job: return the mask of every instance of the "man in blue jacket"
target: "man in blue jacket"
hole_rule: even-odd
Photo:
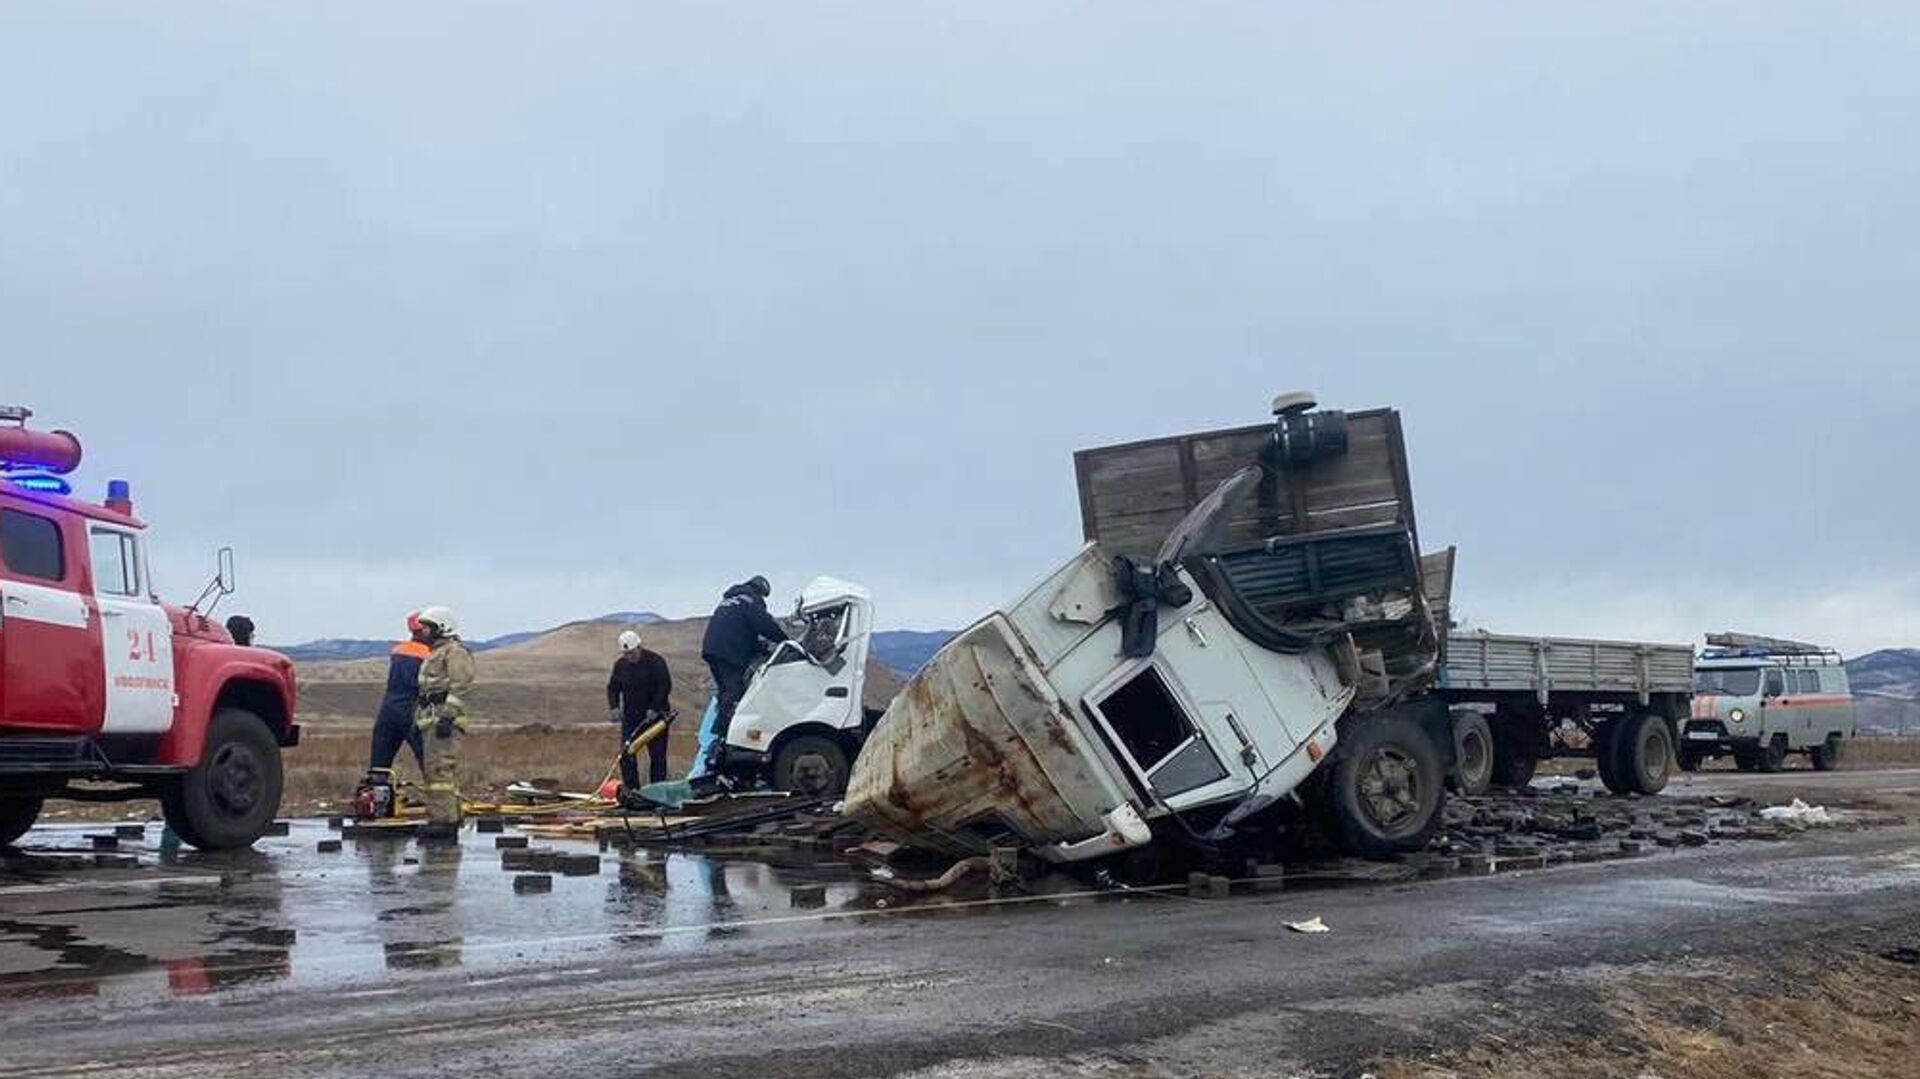
[[[424,768],[424,751],[422,737],[414,721],[420,667],[432,650],[426,642],[426,632],[419,621],[417,611],[407,616],[409,639],[395,645],[391,652],[385,691],[373,727],[370,769],[390,770],[402,744],[411,748],[418,763]]]
[[[771,585],[764,576],[757,576],[727,589],[711,617],[703,639],[702,654],[714,682],[716,697],[715,739],[708,769],[717,774],[725,753],[726,734],[734,712],[746,688],[748,670],[759,653],[762,640],[775,645],[789,638],[767,609],[766,600],[771,594]]]

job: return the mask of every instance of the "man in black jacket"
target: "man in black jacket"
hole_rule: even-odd
[[[717,699],[714,746],[708,769],[717,772],[724,756],[727,731],[735,709],[745,691],[748,669],[758,654],[761,640],[774,644],[787,640],[787,635],[766,608],[766,598],[771,595],[771,586],[765,577],[756,575],[748,581],[729,587],[711,617],[703,639],[702,656],[710,669]]]
[[[638,762],[624,751],[626,746],[650,724],[666,718],[670,713],[671,674],[663,657],[645,648],[639,633],[630,629],[622,632],[618,639],[620,655],[613,665],[607,685],[608,709],[621,725],[622,753],[619,761],[624,788],[630,792],[639,788]],[[658,783],[667,779],[667,736],[664,732],[647,744],[649,759],[649,782]]]

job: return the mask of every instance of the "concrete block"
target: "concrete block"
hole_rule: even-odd
[[[1640,856],[1648,853],[1650,848],[1647,841],[1643,839],[1624,839],[1619,842],[1619,852],[1624,855],[1631,856]]]
[[[284,820],[275,820],[267,825],[263,833],[263,837],[285,837],[290,835],[290,821]]]
[[[117,850],[119,843],[118,836],[111,834],[95,834],[88,837],[91,843],[92,849],[96,851],[110,851]]]
[[[121,824],[115,826],[114,833],[116,837],[124,839],[140,839],[144,838],[146,828],[145,824]]]
[[[345,824],[345,818],[340,816],[331,816],[327,818],[327,826],[332,830],[342,830]]]
[[[1285,868],[1277,864],[1258,864],[1254,867],[1253,884],[1255,892],[1270,893],[1283,891],[1285,887]]]
[[[318,840],[317,847],[317,853],[333,853],[341,851],[343,844],[343,840],[336,838]]]
[[[1188,894],[1190,898],[1202,899],[1207,897],[1208,885],[1208,875],[1202,872],[1190,872],[1188,879]]]
[[[1493,855],[1484,853],[1470,853],[1462,856],[1460,860],[1461,871],[1464,875],[1473,876],[1483,876],[1492,874],[1494,870],[1495,860]]]
[[[513,850],[526,849],[530,843],[528,837],[520,835],[500,835],[495,837],[494,846],[500,850]]]
[[[513,888],[516,894],[535,894],[551,892],[553,887],[552,876],[545,874],[521,874],[513,877]]]
[[[795,885],[790,891],[790,906],[799,909],[817,909],[825,906],[827,889],[825,884]]]
[[[1232,889],[1232,881],[1230,877],[1219,875],[1208,875],[1206,885],[1206,898],[1216,900],[1223,900],[1230,897]]]
[[[557,852],[550,849],[530,848],[527,854],[528,866],[536,872],[552,872],[557,862]]]
[[[600,874],[602,862],[598,853],[558,853],[554,859],[554,869],[563,875],[570,876],[587,876]]]
[[[531,851],[521,848],[510,848],[501,851],[501,864],[503,869],[510,871],[534,869],[534,860]]]
[[[484,816],[476,819],[476,831],[480,834],[497,834],[504,831],[505,824],[504,819],[496,816]]]

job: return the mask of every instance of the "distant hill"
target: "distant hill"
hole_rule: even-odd
[[[1850,684],[1856,693],[1920,701],[1920,649],[1883,649],[1846,661]]]
[[[1884,649],[1857,657],[1845,664],[1855,696],[1856,715],[1860,726],[1867,730],[1907,733],[1920,731],[1920,649]]]
[[[956,635],[955,631],[943,630],[927,631],[895,630],[891,631],[876,631],[871,638],[871,655],[884,666],[903,677],[909,677],[915,673],[948,641]]]
[[[344,638],[325,638],[294,645],[266,645],[299,663],[316,662],[343,662],[385,656],[396,642],[392,639],[380,640]],[[522,631],[466,643],[473,652],[481,652],[524,643],[564,627],[554,627],[546,630]],[[589,621],[615,625],[650,625],[666,621],[665,617],[653,612],[626,612],[611,613]]]

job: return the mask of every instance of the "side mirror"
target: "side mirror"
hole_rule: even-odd
[[[221,547],[217,553],[217,582],[220,592],[224,595],[233,593],[235,589],[234,553],[232,547]]]

